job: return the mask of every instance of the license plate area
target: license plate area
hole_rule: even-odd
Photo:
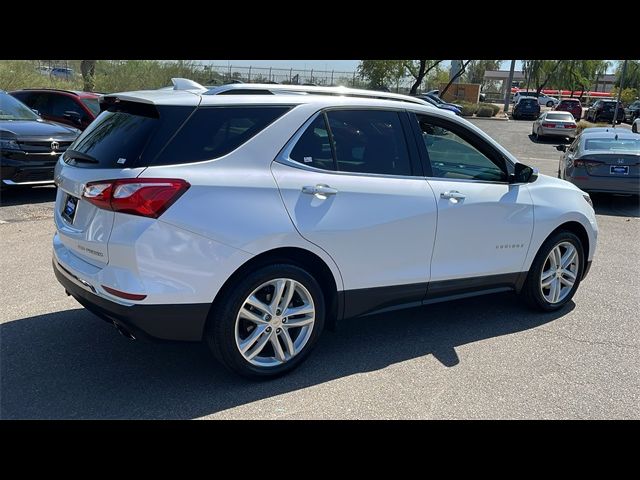
[[[624,166],[617,165],[613,166],[610,166],[610,174],[615,175],[628,175],[629,173],[629,166]]]
[[[77,210],[78,198],[71,195],[67,195],[64,201],[62,210],[61,215],[68,223],[73,224],[75,216]]]

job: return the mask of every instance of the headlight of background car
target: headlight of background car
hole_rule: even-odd
[[[0,139],[0,150],[20,150],[20,148],[17,141],[12,139]]]
[[[588,204],[593,208],[593,204],[592,199],[591,199],[589,194],[583,194],[583,197]]]

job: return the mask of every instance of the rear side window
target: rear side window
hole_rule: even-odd
[[[322,114],[317,116],[310,126],[308,127],[300,138],[291,152],[290,157],[294,161],[314,167],[326,170],[334,170],[335,166],[330,141],[329,133],[325,122],[325,118]]]
[[[372,110],[337,110],[326,113],[334,143],[338,171],[395,175],[412,175],[411,165],[407,145],[399,115],[396,111]]]
[[[205,107],[197,109],[164,150],[153,164],[158,165],[190,163],[218,158],[227,154],[239,147],[289,110],[288,106],[240,106],[236,107]]]

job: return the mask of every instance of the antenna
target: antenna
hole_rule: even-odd
[[[172,78],[171,80],[174,86],[173,89],[176,90],[207,90],[205,87],[192,80],[184,78]]]

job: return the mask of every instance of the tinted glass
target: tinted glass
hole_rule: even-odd
[[[276,106],[256,106],[240,107],[224,107],[200,108],[194,113],[180,130],[153,164],[177,164],[194,162],[218,158],[231,152],[254,136],[290,109],[290,107]]]
[[[70,147],[70,149],[85,153],[97,159],[99,164],[78,163],[78,166],[99,168],[126,167],[131,167],[135,165],[151,135],[158,125],[160,119],[118,111],[105,111],[92,123]]]
[[[572,121],[574,120],[573,116],[569,113],[548,113],[546,117],[547,120],[557,120]]]
[[[64,114],[68,111],[76,112],[82,116],[80,117],[85,117],[86,115],[82,108],[78,105],[74,99],[65,95],[52,95],[50,99],[50,105],[51,109],[50,114],[54,116],[60,117],[64,117]]]
[[[12,96],[6,93],[0,92],[0,120],[37,120],[39,117],[27,106]]]
[[[81,98],[82,103],[91,110],[95,117],[96,116],[100,113],[100,107],[99,102],[97,99],[93,98]]]
[[[339,171],[363,173],[398,175],[411,175],[412,171],[406,142],[398,113],[393,111],[371,110],[336,110],[327,113],[336,153],[337,167]]]
[[[518,102],[520,105],[525,106],[534,106],[538,104],[537,100],[535,99],[528,98],[524,98]]]
[[[578,100],[573,101],[567,100],[562,100],[559,105],[561,107],[574,107],[580,104]]]
[[[640,140],[630,139],[617,139],[619,140],[602,138],[600,139],[588,139],[585,143],[585,150],[599,150],[620,151],[640,153]]]
[[[427,120],[419,117],[419,124],[423,134],[423,138],[428,154],[432,170],[432,176],[440,178],[497,181],[505,181],[505,175],[502,170],[487,157],[473,146],[454,132],[440,126],[432,124]]]
[[[290,155],[291,160],[317,168],[329,170],[334,170],[335,166],[330,143],[329,136],[324,117],[324,115],[319,115],[307,129],[297,142]]]

